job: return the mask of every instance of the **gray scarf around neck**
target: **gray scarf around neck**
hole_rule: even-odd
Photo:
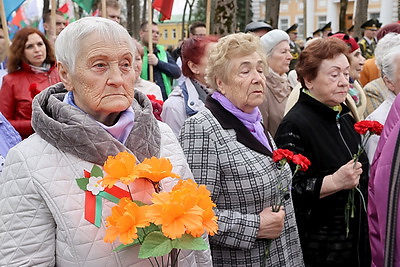
[[[135,155],[139,161],[154,156],[159,157],[161,136],[157,121],[153,115],[151,103],[144,94],[136,91],[132,106],[135,113],[135,121],[133,129],[130,133],[125,145],[121,143],[104,129],[89,115],[62,101],[67,91],[61,82],[44,90],[34,98],[32,105],[32,127],[39,136],[52,145],[64,152],[72,154],[79,158],[102,166],[109,155],[113,156],[122,151],[128,151]]]

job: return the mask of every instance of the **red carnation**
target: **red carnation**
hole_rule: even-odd
[[[161,114],[163,106],[163,101],[161,100],[155,99],[157,98],[153,95],[147,95],[147,96],[151,102],[153,110],[153,114],[157,120],[162,121]]]
[[[38,88],[38,84],[36,83],[31,83],[29,86],[28,90],[30,91],[32,99],[38,94],[41,92]]]
[[[300,171],[307,171],[309,166],[311,163],[308,158],[300,154],[297,154],[292,157],[292,162],[298,166],[295,168],[299,168]]]
[[[372,134],[380,135],[382,131],[383,127],[383,125],[377,121],[372,121],[365,120],[355,123],[354,128],[356,132],[362,135],[366,134],[369,131],[371,135]]]
[[[280,162],[280,161],[285,159],[288,163],[289,162],[291,161],[294,154],[293,152],[287,149],[278,149],[273,151],[273,157],[274,162]]]

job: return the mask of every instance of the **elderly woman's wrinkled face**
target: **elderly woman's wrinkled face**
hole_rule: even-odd
[[[270,68],[275,72],[280,75],[282,75],[290,70],[289,69],[290,62],[293,58],[290,52],[290,47],[288,42],[286,41],[282,41],[274,48],[267,61]]]
[[[41,36],[36,33],[31,33],[33,34],[28,35],[28,38],[25,44],[24,52],[24,56],[28,63],[32,65],[37,67],[42,66],[42,65],[45,60],[47,55],[46,51],[46,47],[44,42],[41,37]]]
[[[89,36],[82,42],[83,46],[77,56],[74,72],[65,71],[60,71],[60,75],[66,88],[74,93],[74,99],[77,106],[97,120],[106,125],[113,125],[120,112],[129,108],[133,100],[134,94],[134,85],[136,76],[134,68],[134,57],[135,52],[131,50],[126,40],[107,40],[95,34]]]
[[[264,91],[266,87],[266,80],[264,72],[265,65],[260,55],[256,52],[249,55],[233,58],[227,63],[231,65],[228,77],[228,81],[222,81],[221,79],[217,79],[218,91],[222,93],[227,98],[238,108],[247,113],[251,113],[254,109],[264,101]]]
[[[392,64],[394,64],[394,71],[392,74],[393,78],[392,76],[390,80],[388,76],[387,78],[386,75],[383,77],[386,85],[390,91],[391,91],[397,96],[400,92],[400,55],[397,55],[395,59]]]
[[[349,76],[350,66],[348,60],[344,54],[340,54],[332,59],[328,59],[322,60],[321,64],[318,71],[317,76],[314,80],[309,81],[305,80],[306,87],[308,88],[312,96],[322,103],[330,107],[332,107],[344,102],[349,89]]]
[[[354,79],[354,80],[358,80],[360,78],[360,74],[362,70],[365,63],[365,58],[362,56],[360,48],[356,49],[358,50],[353,51],[350,55],[351,62],[350,73],[350,77]]]

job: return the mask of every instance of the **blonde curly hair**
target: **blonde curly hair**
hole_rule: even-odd
[[[206,70],[206,81],[210,88],[215,91],[218,87],[216,81],[217,77],[220,79],[227,84],[230,77],[231,67],[230,63],[231,59],[249,55],[257,52],[263,60],[265,68],[264,69],[264,73],[266,73],[268,69],[265,52],[264,52],[259,37],[249,33],[236,33],[224,37],[219,40],[215,48],[211,50],[208,60],[208,64]]]

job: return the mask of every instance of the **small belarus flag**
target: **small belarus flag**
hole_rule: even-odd
[[[153,9],[155,9],[159,11],[162,15],[160,19],[160,21],[169,20],[171,17],[172,10],[173,4],[173,0],[154,0],[153,4],[152,5]]]

